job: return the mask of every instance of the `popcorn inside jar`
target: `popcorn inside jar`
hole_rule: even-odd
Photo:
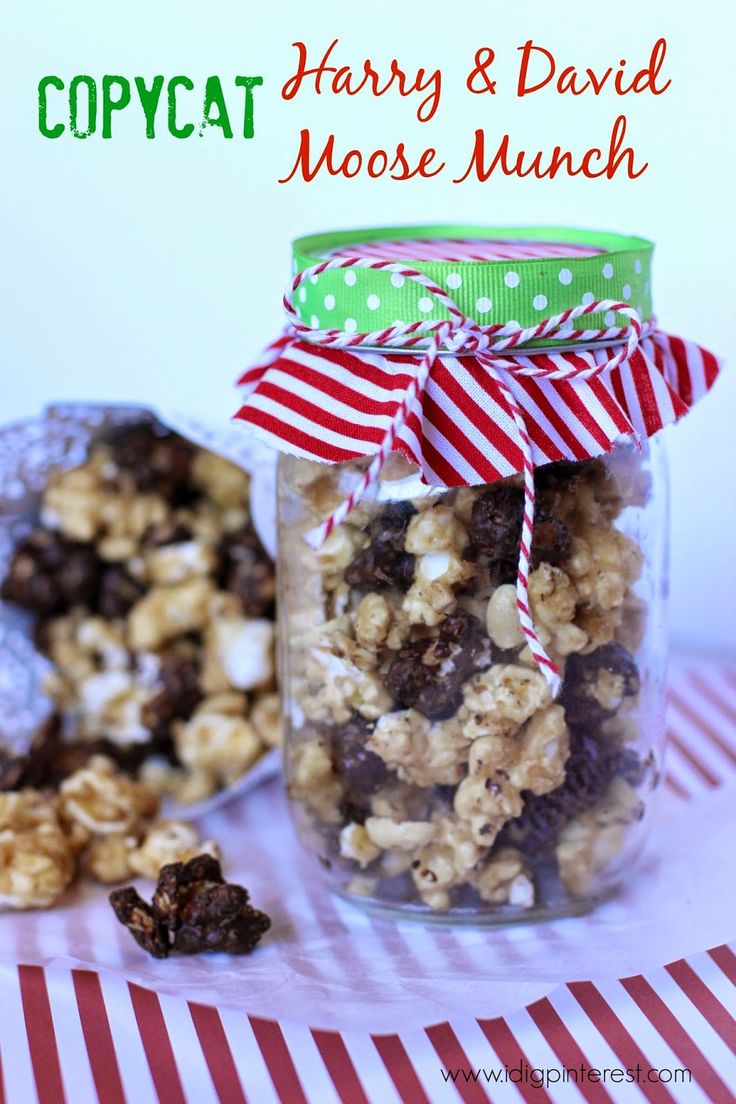
[[[295,243],[295,276],[286,294],[288,332],[242,380],[246,398],[238,416],[251,432],[279,448],[280,610],[286,784],[298,832],[318,860],[331,889],[373,911],[459,922],[483,923],[580,912],[631,876],[652,815],[652,796],[660,777],[664,741],[666,489],[661,452],[651,437],[711,385],[718,368],[710,353],[657,332],[651,317],[649,242],[581,231],[434,234],[425,230],[325,235]],[[282,383],[302,365],[310,367],[310,389],[323,395],[307,409]]]

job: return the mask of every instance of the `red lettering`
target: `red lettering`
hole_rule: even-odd
[[[471,177],[485,183],[495,174],[524,178],[532,176],[538,179],[554,179],[561,174],[571,177],[582,175],[590,179],[605,177],[610,180],[622,170],[630,180],[640,177],[648,167],[648,161],[637,166],[635,150],[625,144],[627,123],[626,116],[620,115],[614,122],[608,149],[605,153],[599,147],[592,147],[578,156],[556,144],[549,155],[540,150],[533,153],[521,150],[512,155],[510,148],[510,134],[503,135],[491,157],[486,154],[486,135],[483,129],[476,130],[473,148],[467,168],[463,174],[453,179],[453,183],[461,183]]]
[[[437,176],[445,167],[444,160],[435,165],[437,150],[433,147],[424,148],[414,166],[407,156],[404,143],[399,141],[392,161],[387,150],[377,149],[366,155],[358,149],[351,149],[341,157],[335,150],[335,135],[330,133],[320,153],[313,157],[310,131],[304,128],[300,134],[299,146],[294,164],[289,174],[277,181],[281,184],[288,183],[297,176],[309,183],[323,170],[332,177],[341,176],[352,180],[364,169],[371,178],[376,179],[387,174],[392,180],[405,181],[418,176],[427,179]]]
[[[555,74],[556,64],[554,56],[545,48],[533,45],[531,38],[523,46],[516,48],[522,53],[522,57],[517,86],[517,96],[520,98],[537,91],[544,87],[551,81]],[[535,85],[527,85],[528,73],[532,51],[544,55],[549,65],[549,70],[546,76]]]

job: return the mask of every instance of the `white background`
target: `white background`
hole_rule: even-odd
[[[657,0],[594,8],[569,0],[525,0],[513,4],[474,0],[447,5],[425,0],[372,0],[368,3],[209,0],[207,4],[131,1],[115,6],[80,0],[61,5],[44,0],[6,8],[0,44],[0,91],[2,99],[0,397],[3,421],[34,413],[47,401],[69,398],[139,400],[224,419],[234,411],[233,379],[280,326],[279,297],[288,272],[290,238],[309,231],[355,225],[437,221],[576,224],[642,234],[656,240],[655,304],[662,326],[704,342],[728,359],[734,349],[733,20],[731,3],[703,0],[696,5]],[[734,651],[736,502],[732,457],[736,378],[732,370],[686,422],[668,432],[673,478],[672,618],[675,644],[703,651]],[[275,183],[293,164],[299,128],[310,126],[316,138],[335,131],[339,147],[385,145],[404,139],[412,150],[435,144],[454,166],[466,163],[477,125],[527,148],[603,145],[620,110],[629,115],[629,138],[651,167],[638,181],[504,180],[454,186],[449,173],[433,181],[319,180],[311,185]],[[162,110],[156,141],[145,140],[142,112],[133,104],[115,120],[112,140],[45,140],[36,129],[36,85],[47,72],[69,81],[74,74],[188,75],[198,82],[191,102],[201,97],[207,74],[220,74],[235,106],[235,74],[263,74],[266,84],[256,91],[256,139],[225,141],[217,130],[180,142],[168,136]],[[337,64],[371,58],[378,67],[396,55],[407,69],[443,67],[443,102],[432,124],[418,125],[412,100],[318,97],[307,91],[288,104],[278,94],[295,63],[294,39],[304,39],[314,57],[338,36]],[[560,97],[546,90],[519,101],[513,95],[520,43],[531,37],[565,64],[643,67],[658,36],[669,39],[666,73],[674,83],[663,97]],[[470,97],[463,86],[477,47],[496,49],[497,97]]]

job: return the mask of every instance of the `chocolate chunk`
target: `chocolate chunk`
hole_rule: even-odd
[[[353,560],[344,571],[344,578],[348,585],[361,589],[377,590],[393,587],[406,591],[414,580],[415,557],[404,549],[405,534],[411,517],[417,512],[409,502],[390,503],[380,511],[369,527],[369,544]]]
[[[632,655],[616,641],[601,646],[588,654],[575,653],[568,658],[565,671],[565,679],[558,701],[564,706],[567,724],[594,727],[617,711],[606,701],[605,674],[622,676],[622,692],[625,697],[637,696],[640,683],[638,669]]]
[[[194,660],[179,655],[174,652],[166,652],[159,657],[160,664],[154,696],[145,703],[142,710],[142,722],[151,732],[153,739],[168,739],[170,724],[176,719],[187,720],[203,697],[199,681],[198,667]]]
[[[491,486],[473,502],[469,532],[472,546],[486,554],[491,560],[515,562],[517,558],[523,518],[524,500],[523,488],[500,482]]]
[[[218,951],[231,954],[241,954],[250,952],[270,926],[270,917],[249,905],[249,894],[244,887],[226,883],[222,876],[219,861],[208,855],[199,855],[188,862],[168,864],[161,869],[151,905],[146,904],[132,886],[114,891],[109,898],[116,915],[142,947],[156,957],[166,957],[170,951],[186,954]]]
[[[565,779],[561,786],[546,794],[538,795],[523,791],[524,809],[520,816],[506,825],[499,840],[520,847],[529,855],[541,854],[554,848],[560,831],[569,820],[595,805],[603,796],[613,778],[618,775],[635,787],[641,784],[646,768],[632,748],[622,749],[606,746],[601,737],[574,730],[571,734],[571,752],[565,767]]]
[[[152,956],[158,958],[164,958],[168,956],[170,948],[169,933],[166,925],[154,915],[152,908],[140,896],[133,886],[129,886],[112,891],[109,896],[110,903],[117,918],[129,931],[138,944]]]
[[[524,494],[522,488],[503,483],[493,485],[474,501],[469,530],[472,550],[475,554],[479,552],[487,557],[492,565],[498,565],[498,569],[492,573],[494,583],[513,579],[516,573],[524,511]],[[557,566],[569,557],[571,549],[571,537],[567,526],[539,496],[536,501],[531,552],[531,565],[534,570],[542,561]]]
[[[493,646],[478,618],[461,610],[445,619],[440,628],[438,636],[410,643],[400,650],[390,666],[386,678],[386,686],[393,699],[405,708],[414,708],[433,720],[445,719],[454,714],[461,703],[463,683],[474,673],[489,666],[493,657]]]
[[[368,749],[366,745],[374,726],[355,713],[345,725],[331,727],[328,734],[332,761],[334,770],[349,789],[355,790],[358,794],[367,795],[375,793],[389,778],[390,772],[383,759]]]
[[[128,474],[139,492],[156,492],[177,503],[192,497],[193,493],[190,478],[194,447],[177,434],[167,431],[157,431],[151,425],[139,424],[118,429],[108,439],[114,461],[120,470]]]
[[[217,548],[220,560],[219,582],[223,588],[239,597],[245,615],[249,617],[273,616],[276,584],[274,565],[261,543],[253,527],[248,524],[238,531],[224,536]]]
[[[117,563],[106,568],[102,573],[100,580],[99,593],[97,601],[97,610],[101,616],[107,619],[117,619],[124,618],[132,607],[138,602],[145,592],[145,586],[135,579],[125,567]]]
[[[94,601],[99,583],[100,563],[92,546],[68,540],[53,530],[36,529],[25,538],[16,549],[7,575],[0,587],[0,597],[34,613],[48,615],[55,612],[64,612],[76,605],[91,605]]]

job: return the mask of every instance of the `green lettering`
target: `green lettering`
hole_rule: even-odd
[[[96,83],[92,77],[84,75],[78,75],[73,78],[69,87],[70,129],[74,137],[80,139],[85,139],[95,132],[97,111],[97,94]],[[80,85],[85,85],[88,91],[87,116],[87,130],[81,131],[78,127],[78,90]]]
[[[254,136],[253,105],[253,88],[263,84],[263,78],[259,76],[247,77],[249,76],[236,76],[235,81],[236,87],[241,87],[245,88],[244,122],[243,131],[243,137],[248,140]]]
[[[123,76],[104,75],[102,79],[102,139],[111,139],[111,126],[112,112],[116,110],[123,110],[130,102],[130,82]],[[119,97],[115,100],[112,95],[112,90],[115,85],[119,90]]]
[[[64,90],[64,83],[58,76],[51,75],[41,78],[38,87],[38,125],[40,133],[51,140],[60,137],[64,130],[64,125],[60,122],[49,128],[47,120],[47,110],[46,91],[48,87],[53,87],[59,90]]]
[[[168,83],[168,128],[171,135],[177,138],[183,139],[188,137],[194,132],[194,126],[191,122],[186,124],[181,128],[177,126],[176,117],[176,89],[180,86],[192,91],[194,87],[193,82],[187,76],[177,76],[170,79]]]
[[[202,122],[199,128],[199,136],[202,137],[207,126],[216,126],[220,127],[226,139],[232,139],[233,134],[219,77],[211,76],[206,80]],[[216,116],[212,117],[211,112],[214,106],[217,110]]]
[[[164,82],[164,78],[161,74],[153,78],[151,89],[147,88],[143,77],[135,77],[135,83],[146,120],[146,139],[155,139],[155,118]]]

